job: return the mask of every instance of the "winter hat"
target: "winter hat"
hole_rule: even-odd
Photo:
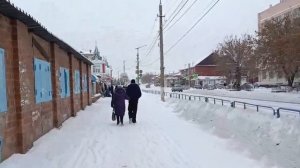
[[[133,79],[132,78],[131,83],[135,83],[135,79]]]

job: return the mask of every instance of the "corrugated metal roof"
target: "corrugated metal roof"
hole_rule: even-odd
[[[86,63],[90,65],[94,64],[93,63],[82,55],[69,45],[60,39],[55,36],[51,33],[43,26],[36,20],[31,16],[25,12],[21,9],[15,6],[10,1],[4,0],[0,0],[0,13],[12,19],[15,19],[20,21],[26,25],[31,32],[37,35],[45,40],[49,42],[53,42],[59,46],[61,48],[67,52],[71,53],[77,58],[84,61]]]

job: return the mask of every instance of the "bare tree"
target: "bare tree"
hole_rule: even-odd
[[[225,38],[224,42],[219,44],[217,52],[218,55],[217,60],[217,64],[221,73],[226,77],[232,81],[235,81],[236,87],[239,91],[243,74],[244,75],[246,75],[252,70],[250,69],[255,69],[256,67],[253,63],[252,59],[254,55],[254,47],[255,47],[252,36],[248,35],[243,35],[243,36],[239,38],[236,36],[230,36]]]
[[[147,73],[143,75],[142,76],[141,80],[143,84],[148,83],[152,83],[152,82],[154,75],[150,73]]]
[[[288,15],[282,17],[273,18],[273,19],[265,22],[257,34],[257,59],[259,63],[259,67],[264,70],[271,71],[275,71],[278,73],[283,73],[287,81],[289,86],[293,86],[293,83],[296,75],[299,71],[300,63],[300,25],[299,19],[295,19]]]

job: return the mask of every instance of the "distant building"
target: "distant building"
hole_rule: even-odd
[[[105,57],[101,56],[97,46],[96,46],[93,53],[91,49],[89,52],[82,52],[82,55],[89,59],[94,65],[92,65],[91,69],[91,73],[101,79],[99,81],[108,82],[112,80],[112,68],[108,63],[107,59]]]
[[[203,86],[206,85],[211,85],[220,84],[225,82],[225,77],[221,75],[221,73],[218,69],[216,62],[216,57],[217,57],[216,53],[211,53],[211,54],[197,64],[196,65],[194,68],[195,73],[199,76],[198,77],[195,83]]]
[[[300,0],[282,0],[277,4],[273,6],[270,6],[269,9],[265,10],[258,14],[258,25],[259,29],[261,29],[264,23],[269,20],[273,18],[280,17],[288,14],[295,18],[300,18]],[[284,77],[283,72],[262,71],[260,71],[258,75],[258,83],[265,85],[286,84],[288,83],[286,79]],[[300,72],[298,72],[297,76],[296,74],[295,82],[300,82]]]

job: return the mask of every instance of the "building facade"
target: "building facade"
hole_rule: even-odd
[[[260,30],[265,22],[272,19],[273,18],[280,17],[288,14],[294,18],[300,18],[300,0],[281,0],[280,3],[270,7],[264,11],[258,14],[258,26]],[[261,71],[260,71],[258,75],[258,83],[262,85],[271,85],[282,84],[286,84],[288,83],[283,74],[283,72]],[[295,78],[295,83],[300,82],[300,73],[299,71]]]
[[[84,109],[88,105],[92,103],[90,92],[91,83],[90,78],[92,62],[84,57],[70,46],[49,32],[33,18],[11,4],[5,0],[0,0],[0,102],[0,160],[3,160],[15,153],[25,153],[33,146],[33,142],[54,128],[62,127],[62,123],[70,117],[76,116],[77,112]]]
[[[91,71],[92,75],[99,77],[100,81],[105,82],[110,82],[112,79],[112,68],[109,64],[106,58],[100,55],[100,53],[97,46],[96,46],[93,53],[91,50],[88,52],[82,53],[83,55],[84,56],[92,62],[93,64],[91,67]]]
[[[202,86],[206,85],[210,85],[221,84],[225,82],[225,78],[223,77],[218,69],[216,62],[216,57],[217,57],[216,53],[211,53],[211,54],[197,64],[194,68],[195,73],[198,75],[196,82],[197,85],[202,85]]]

